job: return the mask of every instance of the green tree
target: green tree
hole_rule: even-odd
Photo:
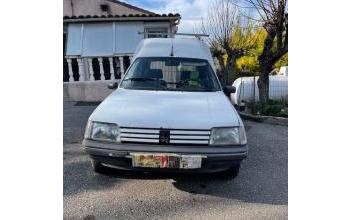
[[[260,63],[258,59],[261,54],[263,51],[264,46],[264,42],[267,36],[267,32],[262,28],[255,30],[254,36],[256,40],[255,46],[251,49],[247,55],[243,56],[236,61],[235,67],[235,71],[242,74],[239,75],[243,76],[255,75],[259,74],[260,70]],[[274,64],[274,68],[278,68],[282,66],[287,66],[288,64],[288,52],[283,56]]]
[[[261,21],[264,29],[266,30],[267,34],[265,38],[264,45],[262,52],[258,58],[260,65],[260,76],[258,80],[259,96],[260,101],[267,102],[269,98],[269,73],[273,70],[274,66],[288,51],[288,21],[287,0],[246,0],[258,13],[261,18]]]
[[[280,58],[274,65],[275,68],[279,68],[283,66],[288,66],[288,52]]]
[[[254,33],[252,37],[256,39],[256,41],[253,47],[248,53],[248,54],[238,59],[235,66],[236,72],[246,72],[248,76],[249,75],[253,75],[258,72],[260,71],[260,65],[258,59],[258,58],[260,54],[263,49],[263,45],[266,33],[265,30],[261,29],[257,29]]]
[[[230,0],[215,0],[208,10],[207,21],[202,22],[201,29],[203,33],[209,33],[208,43],[210,44],[213,56],[217,58],[221,68],[219,76],[223,84],[228,84],[229,74],[234,73],[234,67],[237,59],[245,55],[254,47],[256,39],[253,36],[253,26],[249,19],[244,19],[235,5],[231,4]]]

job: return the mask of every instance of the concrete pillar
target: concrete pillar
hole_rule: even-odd
[[[66,61],[67,59],[68,66],[69,76],[69,80],[70,82],[74,81],[72,67],[72,62],[71,58],[67,58]]]
[[[89,68],[89,79],[90,81],[94,81],[95,79],[94,78],[94,74],[92,62],[92,58],[88,58]]]
[[[123,56],[121,56],[119,57],[120,65],[121,78],[123,78],[124,72],[124,71]]]
[[[103,58],[101,57],[98,58],[99,64],[100,74],[101,78],[99,79],[104,80],[105,80],[104,70],[103,65]]]
[[[85,75],[84,71],[83,60],[82,58],[77,58],[78,65],[79,75],[79,81],[83,81],[84,77],[84,73]]]
[[[111,76],[111,80],[115,80],[114,69],[113,62],[113,58],[111,57],[107,58],[109,59],[110,69]]]

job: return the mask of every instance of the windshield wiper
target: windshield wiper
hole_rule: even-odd
[[[128,78],[124,80],[137,81],[159,81],[159,79],[152,78],[138,77],[131,77],[133,78]]]
[[[161,79],[154,78],[138,77],[130,77],[132,78],[128,78],[124,80],[128,81],[126,80],[133,81],[145,82],[149,81],[154,82],[158,82],[160,83],[160,87],[156,88],[152,89],[154,90],[158,90],[159,89],[164,90],[168,89],[166,88],[166,84],[164,85],[161,83],[165,82]]]

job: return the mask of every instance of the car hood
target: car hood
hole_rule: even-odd
[[[226,96],[221,91],[215,92],[192,92],[170,91],[131,90],[120,88],[116,90],[102,102],[90,116],[90,120],[103,122],[116,123],[122,127],[161,128],[159,127],[174,129],[210,129],[213,127],[237,126],[243,124],[236,111]]]

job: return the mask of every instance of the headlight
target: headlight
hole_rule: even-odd
[[[242,145],[247,143],[247,141],[244,127],[240,125],[240,127],[217,128],[213,128],[211,132],[210,141],[210,145],[237,145],[241,144]]]
[[[109,123],[97,122],[93,122],[89,121],[86,128],[85,134],[85,138],[96,140],[107,141],[120,142],[120,133],[119,128],[117,124]]]

